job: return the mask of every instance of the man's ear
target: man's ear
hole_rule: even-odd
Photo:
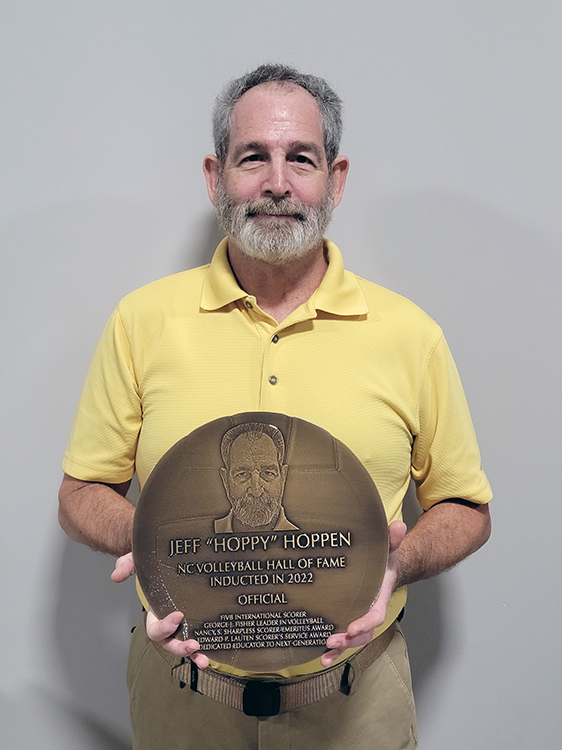
[[[282,478],[283,484],[284,487],[288,471],[288,465],[284,465],[282,466],[281,467],[281,471],[280,473]]]
[[[349,159],[343,155],[339,155],[333,162],[331,166],[334,203],[335,208],[340,202],[342,198],[349,169]]]
[[[228,484],[228,472],[226,468],[222,467],[220,469],[220,473],[223,484],[225,489],[226,495],[230,503],[230,498]]]
[[[216,155],[208,155],[204,158],[203,165],[203,170],[207,186],[208,195],[212,204],[215,205],[216,189],[221,166],[219,159]]]

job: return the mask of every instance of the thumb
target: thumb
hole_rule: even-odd
[[[118,558],[115,564],[115,568],[111,576],[111,580],[118,583],[126,580],[135,573],[132,552]]]

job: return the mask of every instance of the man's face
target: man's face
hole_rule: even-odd
[[[246,255],[280,265],[303,256],[320,245],[334,206],[340,199],[343,185],[339,168],[337,176],[337,197],[334,190],[332,175],[326,160],[321,117],[315,100],[300,87],[263,84],[250,90],[239,101],[232,112],[229,151],[223,168],[214,163],[216,181],[206,172],[211,198],[216,206],[219,219],[227,234]]]
[[[280,467],[275,446],[272,439],[264,433],[251,433],[240,435],[231,445],[229,466],[221,471],[227,494],[235,516],[241,523],[254,528],[267,525],[276,519],[280,512],[287,467]]]

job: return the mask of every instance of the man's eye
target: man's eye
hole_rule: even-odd
[[[267,481],[271,481],[276,478],[277,474],[277,473],[271,470],[263,470],[260,474],[261,478]]]
[[[240,472],[236,472],[234,475],[234,480],[239,483],[247,482],[250,478],[250,473],[246,471],[242,471]]]
[[[263,160],[263,156],[259,154],[252,154],[247,156],[242,159],[242,162],[258,162]]]
[[[297,155],[292,159],[297,163],[300,164],[311,164],[313,163],[310,158],[307,157],[301,154]]]

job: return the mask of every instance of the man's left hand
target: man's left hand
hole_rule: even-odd
[[[398,558],[397,551],[407,531],[406,525],[401,521],[394,521],[389,526],[389,556],[386,570],[379,593],[368,613],[351,623],[348,627],[346,633],[337,633],[330,636],[327,641],[327,646],[330,650],[321,657],[323,667],[329,667],[346,649],[363,646],[371,641],[374,629],[382,625],[385,619],[387,606],[395,587],[398,568]]]

